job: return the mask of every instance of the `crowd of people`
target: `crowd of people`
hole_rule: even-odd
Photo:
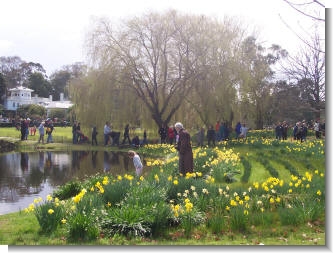
[[[231,140],[231,135],[238,140],[247,138],[249,128],[245,123],[237,122],[233,128],[225,122],[216,121],[215,128],[213,125],[209,125],[206,131],[205,127],[199,128],[196,134],[197,146],[204,147],[206,144],[213,148],[218,142]],[[122,137],[121,139],[121,132],[114,131],[109,121],[106,121],[103,130],[104,142],[104,146],[122,146],[127,145],[135,147],[140,147],[148,143],[146,130],[143,131],[143,138],[141,138],[135,133],[132,139],[130,136],[130,124],[125,124]],[[310,126],[304,120],[296,123],[293,127],[289,126],[286,121],[279,122],[274,126],[276,139],[281,140],[287,140],[288,136],[288,132],[292,128],[292,134],[291,138],[294,140],[305,141],[306,139],[308,130]],[[172,145],[177,144],[179,135],[175,126],[173,125],[167,126],[166,124],[162,124],[158,130],[159,140],[159,144],[168,144]],[[92,126],[91,136],[91,140],[89,141],[87,136],[83,134],[80,127],[80,123],[75,121],[73,125],[73,144],[89,142],[93,145],[98,145],[97,137],[98,133],[96,126]],[[321,121],[317,120],[312,123],[311,127],[315,132],[316,139],[325,136],[325,122],[319,123]]]
[[[216,121],[215,127],[210,124],[206,130],[204,126],[199,128],[195,135],[196,139],[196,145],[202,147],[206,145],[211,147],[215,146],[217,142],[230,140],[232,134],[232,138],[241,139],[246,139],[249,129],[245,123],[238,122],[233,128],[225,122]],[[307,123],[305,120],[296,122],[293,126],[284,121],[277,122],[273,127],[276,140],[286,140],[290,137],[291,140],[295,140],[303,142],[306,141],[309,129],[313,130],[317,139],[325,137],[325,120],[317,119]],[[147,133],[144,129],[142,139],[135,133],[132,139],[130,136],[130,124],[125,124],[122,137],[121,139],[121,132],[114,131],[109,121],[106,121],[103,130],[104,142],[104,146],[116,146],[127,145],[135,147],[139,147],[148,144]],[[44,143],[44,136],[46,136],[46,143],[53,143],[53,138],[52,134],[55,129],[53,121],[49,118],[38,123],[27,118],[21,120],[18,128],[21,132],[21,140],[27,140],[29,135],[36,135],[37,129],[39,134],[39,143]],[[98,146],[98,139],[97,137],[99,133],[96,126],[92,127],[90,138],[82,132],[80,122],[75,120],[72,126],[73,144],[78,144],[89,143]],[[162,124],[158,131],[159,139],[159,143],[172,145],[177,143],[179,136],[174,125],[167,126],[166,124]]]
[[[207,145],[211,147],[216,145],[216,142],[225,141],[227,141],[231,139],[232,128],[225,122],[220,123],[220,121],[217,121],[215,125],[215,129],[213,125],[209,125],[207,130],[205,133],[205,127],[201,127],[196,134],[197,140],[197,145],[203,147],[201,146],[205,146],[205,140],[207,140]],[[241,124],[242,123],[238,122],[237,123],[234,130],[235,132],[236,139],[246,138],[244,139],[246,139],[249,128],[247,127],[245,123]]]
[[[144,145],[148,143],[146,130],[144,129],[143,133],[143,137],[141,141],[139,137],[140,136],[136,135],[131,139],[130,136],[130,125],[128,124],[125,125],[123,135],[123,139],[121,143],[120,140],[120,132],[112,130],[112,126],[109,121],[106,121],[106,122],[103,129],[104,142],[104,146],[108,146],[109,145],[113,146],[128,145],[135,147],[139,147]],[[93,129],[92,134],[95,133]],[[97,139],[95,142],[97,146]],[[93,135],[92,138],[93,140]],[[93,141],[92,144],[93,146]]]
[[[44,139],[45,133],[47,136],[46,143],[53,143],[53,132],[55,129],[53,122],[49,117],[45,120],[44,120],[39,123],[35,121],[31,121],[31,118],[21,119],[20,125],[18,129],[20,130],[21,134],[21,140],[28,140],[29,132],[31,136],[35,136],[38,129],[39,134],[39,138],[38,143],[42,142],[43,145],[44,143]]]
[[[179,154],[179,173],[182,175],[193,172],[193,162],[192,141],[191,136],[182,123],[178,122],[174,125],[167,126],[165,123],[158,129],[159,141],[160,144],[167,144],[174,145]],[[215,126],[209,125],[206,132],[205,127],[200,127],[196,133],[197,145],[201,147],[205,146],[205,139],[208,146],[214,147],[217,142],[230,140],[232,131],[234,131],[235,139],[246,139],[249,129],[245,123],[237,122],[233,130],[226,122],[217,121]],[[319,139],[325,136],[325,122],[318,119],[307,124],[305,120],[296,122],[294,126],[291,126],[285,121],[278,122],[274,127],[276,140],[288,140],[288,133],[293,132],[290,136],[292,140],[304,142],[307,138],[309,128],[315,131],[315,138]],[[115,146],[126,145],[137,148],[142,146],[148,143],[146,130],[143,131],[143,137],[141,141],[137,134],[131,139],[130,136],[130,125],[126,124],[124,128],[122,142],[120,142],[120,137],[121,133],[113,130],[109,121],[106,121],[103,130],[104,142],[104,146],[115,145]],[[20,121],[21,140],[27,140],[30,130],[30,135],[34,135],[38,129],[39,135],[38,143],[44,143],[44,136],[47,135],[46,143],[52,143],[53,139],[52,134],[55,129],[52,120],[48,118],[36,127],[36,124],[32,124],[29,118]],[[91,136],[91,140],[82,132],[80,122],[74,121],[72,126],[73,144],[89,143],[98,146],[97,135],[99,133],[96,126],[92,126]],[[130,150],[127,155],[133,159],[133,163],[135,167],[138,176],[142,173],[143,166],[139,156],[135,151]]]
[[[305,120],[296,122],[294,126],[289,126],[287,122],[286,121],[278,122],[275,126],[275,136],[277,140],[286,140],[288,139],[288,135],[289,129],[293,129],[292,130],[291,140],[294,140],[302,142],[306,141],[308,134],[308,130],[310,129],[314,130],[316,139],[319,139],[325,136],[325,120],[323,120],[321,124],[319,119],[314,120],[309,123],[308,124]]]

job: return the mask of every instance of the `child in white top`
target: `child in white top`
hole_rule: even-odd
[[[143,168],[143,167],[140,157],[135,151],[131,150],[129,150],[128,153],[129,157],[133,159],[133,163],[136,170],[136,174],[137,176],[141,175]]]

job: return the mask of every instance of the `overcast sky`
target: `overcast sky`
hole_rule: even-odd
[[[164,11],[172,8],[184,13],[201,14],[222,18],[226,15],[234,17],[243,21],[250,31],[258,31],[260,42],[265,43],[265,47],[275,43],[292,52],[299,48],[300,42],[296,36],[283,22],[287,22],[291,28],[300,32],[301,27],[308,31],[310,24],[310,19],[305,17],[294,10],[282,0],[170,0],[90,0],[59,0],[55,1],[47,0],[11,0],[1,2],[0,29],[0,56],[19,56],[23,61],[40,63],[49,75],[63,66],[72,64],[76,62],[86,62],[85,52],[83,46],[85,34],[90,27],[91,18],[106,16],[114,20],[119,20],[135,15],[139,16],[145,11]],[[318,0],[331,9],[330,0]],[[305,2],[308,0],[290,0],[296,2]],[[322,9],[322,15],[324,19],[324,9]]]

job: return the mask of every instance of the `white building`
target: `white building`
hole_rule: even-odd
[[[10,89],[10,96],[6,97],[6,99],[4,105],[4,109],[7,110],[12,110],[16,111],[19,106],[23,105],[27,105],[32,104],[31,93],[34,90],[21,86],[17,86],[17,87]]]
[[[73,105],[71,102],[72,101],[64,100],[64,95],[62,92],[60,95],[60,101],[52,101],[52,95],[49,96],[49,98],[45,98],[39,97],[36,94],[33,98],[30,94],[34,91],[33,90],[22,86],[17,86],[17,87],[10,89],[10,94],[6,99],[4,105],[4,109],[7,110],[15,111],[22,105],[27,105],[34,104],[44,106],[47,110],[47,115],[49,115],[50,110],[53,109],[67,109]]]

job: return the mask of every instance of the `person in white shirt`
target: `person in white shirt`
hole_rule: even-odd
[[[242,138],[246,139],[247,135],[248,129],[244,123],[241,127],[240,131],[242,132],[240,134],[239,137]]]
[[[320,139],[320,125],[318,121],[316,120],[314,124],[314,128],[316,139]]]
[[[109,140],[111,132],[111,130],[110,123],[107,121],[104,127],[104,146],[108,145]]]
[[[136,171],[136,175],[139,176],[142,174],[143,166],[142,162],[141,161],[140,157],[135,151],[131,150],[128,151],[128,156],[133,159],[133,163]]]
[[[45,121],[41,122],[38,128],[40,136],[39,137],[38,143],[40,143],[42,140],[42,144],[44,144],[44,139],[45,131],[44,126],[45,122],[43,122]]]

